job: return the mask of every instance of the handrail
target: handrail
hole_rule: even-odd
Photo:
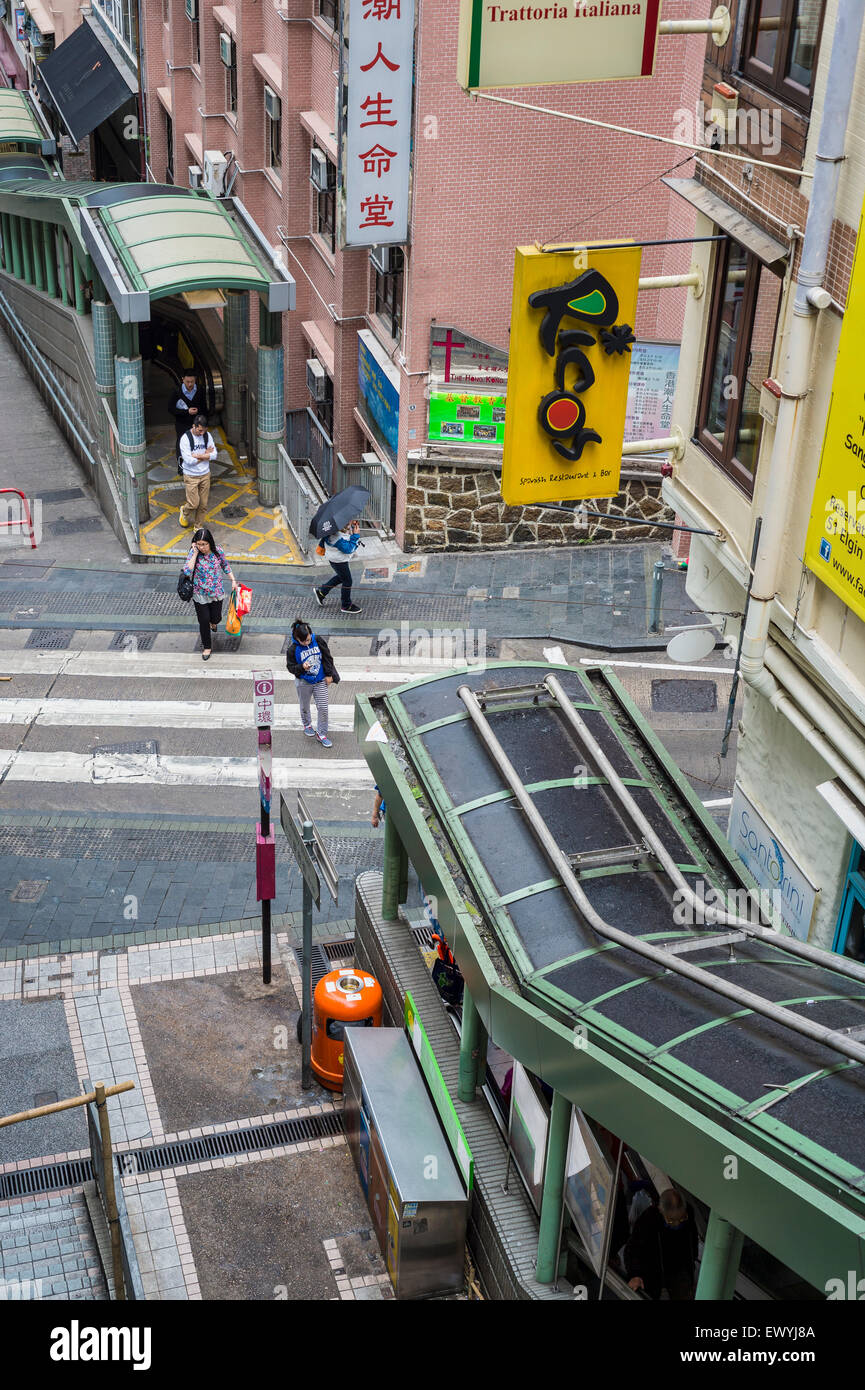
[[[669,877],[691,906],[700,910],[708,924],[730,926],[755,939],[765,940],[766,931],[722,909],[711,907],[700,901],[625,785],[567,696],[556,676],[545,677],[543,684],[556,701],[560,711],[599,769],[624,812],[647,842]],[[865,967],[845,958],[819,949],[772,931],[772,945],[791,954],[865,984]]]
[[[0,489],[0,494],[5,493],[14,493],[20,497],[28,525],[31,542],[31,548],[37,548],[37,542],[35,538],[34,530],[29,505],[26,495],[18,489],[4,487]],[[20,525],[20,521],[7,520],[0,522],[0,526],[9,527]]]
[[[494,765],[508,784],[543,852],[558,875],[566,892],[588,923],[599,935],[656,964],[734,1002],[743,1007],[860,1063],[865,1062],[865,1047],[834,1030],[800,1017],[752,992],[713,975],[703,967],[694,966],[637,937],[633,937],[611,925],[595,910],[575,876],[568,860],[554,838],[481,710],[475,692],[463,684],[457,692]]]

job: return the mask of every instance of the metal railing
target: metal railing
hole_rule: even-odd
[[[320,504],[320,500],[302,475],[305,470],[296,469],[284,445],[278,444],[279,483],[279,502],[290,530],[302,553],[307,557],[316,543],[309,533],[310,520]]]
[[[326,433],[311,409],[307,407],[301,410],[287,412],[286,419],[287,451],[292,460],[307,460],[329,495],[335,491],[334,464],[334,449],[332,441]]]
[[[390,523],[394,482],[390,473],[382,463],[347,462],[339,452],[336,456],[335,481],[335,492],[355,484],[370,490],[370,500],[362,515],[362,520],[376,528],[391,533]]]

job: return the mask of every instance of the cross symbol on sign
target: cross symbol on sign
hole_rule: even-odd
[[[464,342],[455,341],[453,338],[453,330],[448,328],[445,332],[445,338],[443,342],[438,342],[434,340],[432,344],[435,347],[445,347],[445,366],[444,381],[447,382],[451,381],[450,372],[451,356],[452,348],[458,348],[466,346]]]

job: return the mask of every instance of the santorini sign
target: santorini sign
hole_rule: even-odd
[[[469,90],[503,87],[523,87],[636,78],[653,74],[659,19],[660,0],[570,0],[557,4],[513,6],[487,3],[483,0],[461,0],[458,75],[459,85]]]
[[[728,838],[733,848],[748,868],[761,889],[771,894],[772,908],[798,940],[807,941],[818,889],[805,875],[756,810],[737,781],[732,800],[728,832]]]

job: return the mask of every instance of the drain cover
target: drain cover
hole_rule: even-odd
[[[49,880],[21,880],[10,896],[11,901],[35,903],[39,901],[48,885]]]
[[[36,1108],[47,1105],[53,1104],[58,1101],[58,1092],[49,1090],[34,1094],[33,1104]]]
[[[244,519],[248,513],[248,509],[242,506],[234,505],[223,509],[220,514],[223,518],[231,520],[240,519]]]
[[[242,632],[236,635],[218,634],[214,634],[215,639],[213,649],[214,654],[238,652],[243,634]],[[200,636],[196,643],[195,651],[200,652],[203,650]]]
[[[125,651],[150,651],[156,636],[156,631],[124,631],[116,632],[109,646],[109,650],[121,649]]]
[[[97,745],[91,748],[91,753],[110,754],[135,754],[158,755],[158,740],[151,739],[150,740],[122,742],[114,745]]]
[[[717,688],[715,682],[705,680],[671,679],[669,680],[653,680],[651,690],[652,709],[660,712],[683,713],[709,713],[717,710]]]
[[[53,504],[83,498],[85,495],[82,489],[78,487],[42,492],[40,496],[42,502]]]
[[[60,518],[46,528],[53,535],[64,535],[80,533],[101,531],[104,529],[101,519],[97,517],[87,517],[72,519]]]
[[[69,647],[73,633],[72,629],[43,628],[32,631],[25,644],[26,648],[55,649],[65,649]]]

